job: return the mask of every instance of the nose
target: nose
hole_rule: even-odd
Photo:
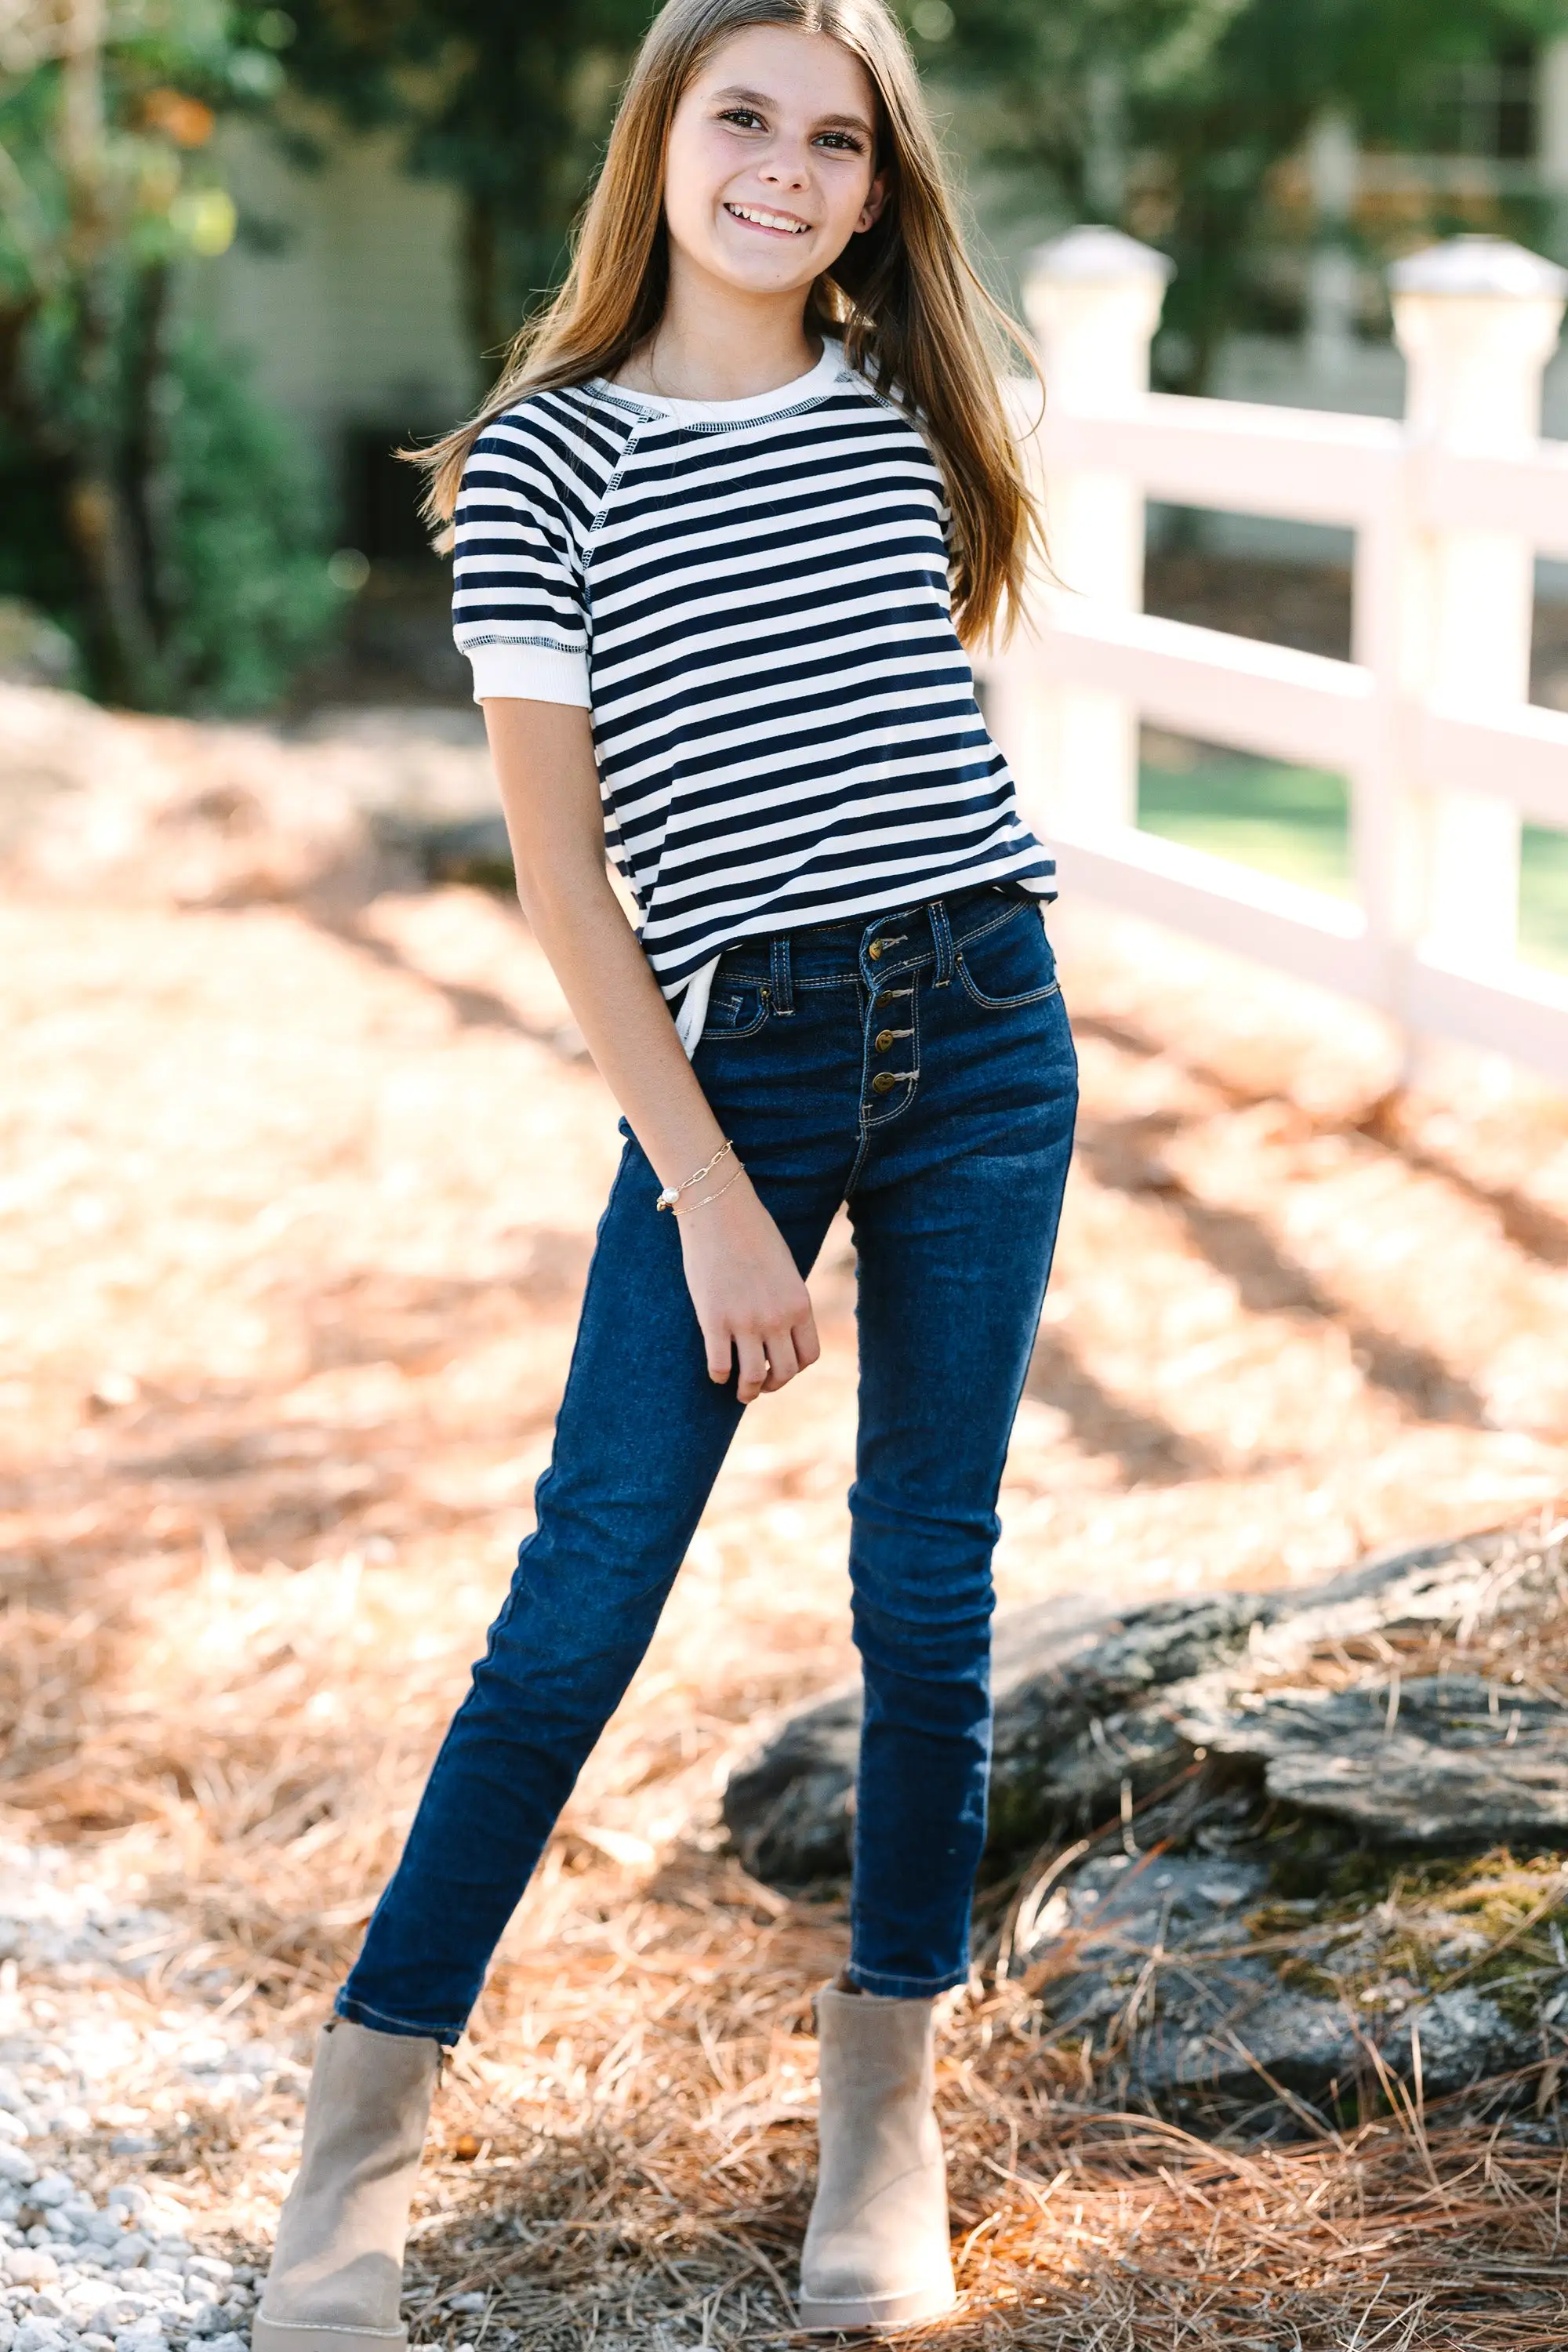
[[[760,164],[759,176],[767,183],[784,188],[798,190],[807,185],[809,178],[808,164],[804,152],[781,145],[775,147]]]

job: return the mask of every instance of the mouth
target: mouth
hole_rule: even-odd
[[[726,203],[723,208],[731,217],[768,234],[793,236],[804,236],[809,232],[809,225],[793,215],[753,205]]]

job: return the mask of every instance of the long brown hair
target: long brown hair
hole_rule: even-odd
[[[668,293],[668,238],[663,212],[665,155],[672,118],[682,93],[721,41],[744,27],[773,25],[837,40],[864,66],[879,101],[879,165],[889,176],[889,196],[879,221],[856,237],[812,291],[807,316],[843,338],[847,359],[920,420],[943,476],[952,519],[952,595],[956,623],[966,642],[983,636],[1018,599],[1038,520],[997,385],[997,359],[1005,335],[1031,359],[1016,331],[984,289],[967,258],[936,135],[905,37],[883,0],[668,0],[646,37],[624,91],[600,175],[582,217],[569,273],[558,293],[516,336],[496,384],[476,417],[419,454],[430,476],[425,510],[434,525],[450,522],[467,457],[487,425],[529,393],[612,376],[657,328]]]

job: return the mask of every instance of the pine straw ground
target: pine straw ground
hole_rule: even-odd
[[[91,739],[99,814],[121,772],[170,778],[163,808],[13,872],[0,912],[0,1322],[5,1831],[53,1839],[169,1921],[141,1986],[119,1977],[91,1996],[140,2019],[193,2000],[306,2055],[526,1527],[616,1138],[612,1113],[528,934],[507,907],[472,891],[376,890],[352,858],[314,895],[306,861],[269,854],[268,778],[310,796],[313,754],[198,730],[105,721]],[[1084,1127],[1055,1284],[1008,1472],[999,1580],[1005,1602],[1090,1582],[1111,1598],[1317,1577],[1374,1549],[1508,1521],[1546,1528],[1568,1486],[1568,1100],[1492,1065],[1432,1060],[1403,1091],[1394,1042],[1371,1019],[1163,937],[1068,906],[1056,926],[1085,1070]],[[826,1360],[747,1423],[646,1668],[574,1798],[442,2093],[412,2278],[421,2340],[493,2347],[779,2342],[811,2175],[809,1990],[838,1963],[842,1910],[784,1901],[742,1876],[716,1827],[723,1774],[777,1709],[848,1670],[842,1512],[852,1438],[851,1260],[838,1232],[816,1278]],[[941,2337],[985,2347],[1532,2347],[1568,2341],[1563,2152],[1409,2095],[1342,2136],[1261,2149],[1201,2146],[1145,2116],[1104,2115],[1075,2053],[1044,2046],[1027,1990],[980,1977],[948,2021],[941,2070],[964,2304]],[[286,2180],[292,2091],[235,2116],[150,2091],[160,2165],[221,2244],[261,2247]],[[112,2172],[107,2131],[78,2153]]]

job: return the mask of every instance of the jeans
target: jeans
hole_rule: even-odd
[[[858,1260],[859,1417],[848,1570],[866,1696],[855,1816],[849,1978],[870,1993],[923,1998],[966,1980],[972,1887],[984,1840],[991,1732],[989,1660],[996,1496],[1053,1252],[1077,1103],[1073,1045],[1037,902],[984,887],[869,921],[799,930],[730,950],[717,972],[695,1072],[805,1275],[842,1202],[849,1208]],[[380,2031],[458,2039],[500,1937],[583,1765],[641,1661],[742,1412],[734,1387],[710,1381],[673,1217],[654,1212],[658,1179],[623,1122],[627,1141],[599,1232],[553,1447],[510,1591],[430,1775],[404,1853],[336,2006],[342,2016]]]

